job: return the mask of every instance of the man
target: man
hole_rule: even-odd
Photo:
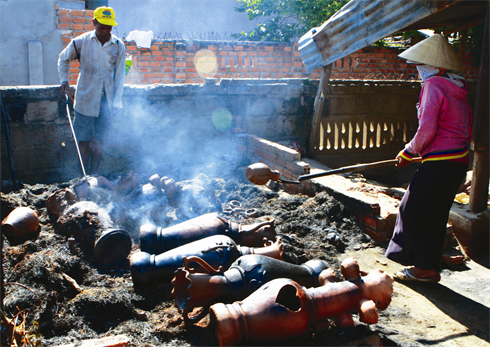
[[[120,113],[123,106],[122,101],[125,73],[125,55],[126,49],[124,43],[118,38],[111,34],[112,27],[117,25],[114,10],[109,7],[100,7],[94,10],[93,21],[95,30],[86,33],[74,39],[70,43],[59,55],[58,68],[61,84],[61,90],[63,94],[68,93],[69,87],[69,70],[71,61],[76,59],[80,62],[79,75],[75,96],[75,111],[74,130],[77,138],[84,167],[87,173],[95,174],[98,170],[103,151],[103,143],[111,126],[114,116]]]

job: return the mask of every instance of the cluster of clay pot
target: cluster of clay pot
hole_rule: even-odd
[[[132,279],[135,287],[169,282],[173,285],[172,295],[187,324],[196,323],[209,313],[219,346],[266,342],[270,341],[279,342],[320,331],[329,319],[336,318],[342,326],[354,326],[353,313],[358,313],[360,322],[372,324],[378,321],[378,309],[385,310],[391,301],[393,279],[378,269],[367,274],[360,271],[356,260],[352,258],[345,260],[340,267],[344,281],[338,283],[334,270],[323,260],[312,260],[300,265],[291,264],[282,260],[281,240],[276,236],[273,220],[245,226],[230,221],[216,213],[210,213],[167,228],[162,228],[149,224],[140,227],[140,243],[141,251],[133,254],[130,259]],[[260,242],[265,242],[263,247],[258,247]]]

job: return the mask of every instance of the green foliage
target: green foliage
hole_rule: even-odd
[[[251,21],[263,17],[264,21],[259,24],[256,29],[249,32],[242,32],[231,36],[239,40],[258,41],[285,42],[290,41],[301,36],[313,27],[317,27],[321,25],[350,0],[242,0],[237,0],[242,4],[234,10],[246,14]]]

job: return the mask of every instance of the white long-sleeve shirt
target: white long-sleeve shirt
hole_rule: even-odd
[[[102,46],[96,35],[95,31],[90,31],[76,38],[60,53],[58,63],[58,70],[61,83],[69,80],[69,70],[71,61],[78,59],[74,44],[76,44],[76,48],[80,57],[80,72],[77,84],[74,107],[76,111],[86,116],[93,117],[98,117],[102,92],[105,90],[110,110],[112,111],[116,108],[123,109],[122,99],[125,75],[125,55],[126,49],[124,43],[114,35],[111,35],[111,39]]]

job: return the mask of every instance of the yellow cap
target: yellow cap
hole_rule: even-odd
[[[94,14],[93,18],[97,20],[100,24],[112,26],[117,26],[117,24],[115,20],[115,15],[114,11],[111,7],[107,7],[103,6],[104,7],[99,7],[94,10]]]

